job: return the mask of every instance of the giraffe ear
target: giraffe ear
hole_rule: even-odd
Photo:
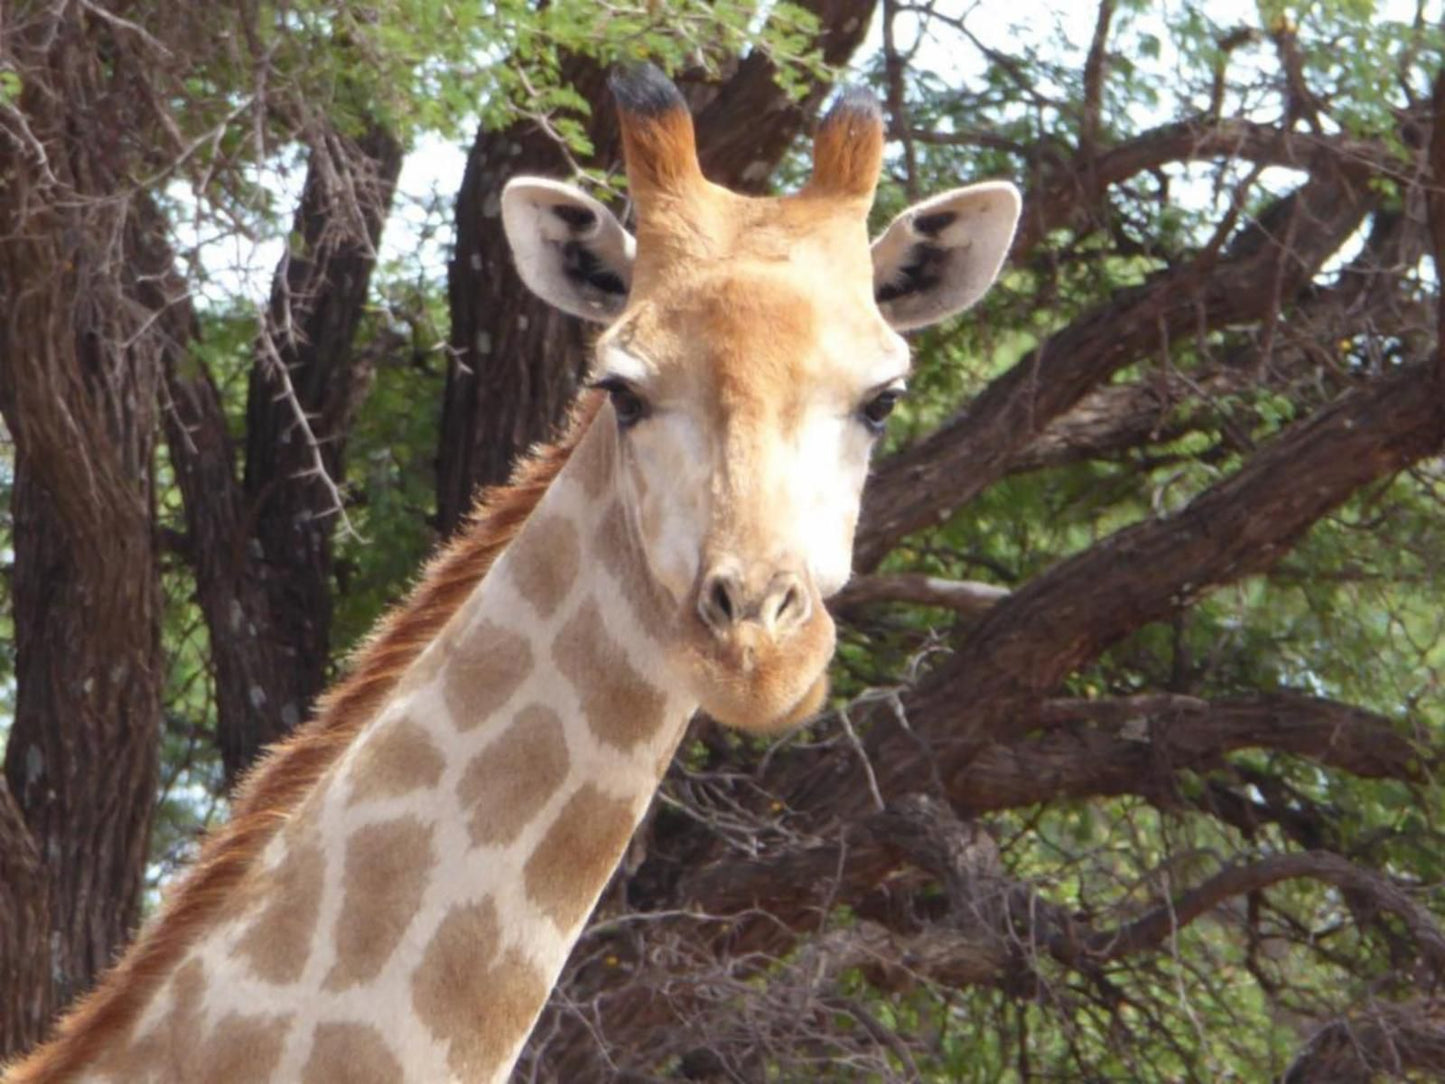
[[[880,311],[893,328],[902,331],[932,324],[969,307],[985,294],[996,277],[1011,243],[1021,208],[1019,192],[1010,182],[992,181],[952,190],[917,204],[902,212],[872,245],[875,297]]]
[[[541,178],[521,177],[508,182],[500,198],[503,224],[520,277],[536,295],[561,310],[592,321],[609,322],[624,309],[631,282],[635,240],[605,206],[573,186]]]

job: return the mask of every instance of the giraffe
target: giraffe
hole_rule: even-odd
[[[465,534],[432,563],[408,601],[380,627],[309,723],[268,755],[239,793],[231,822],[218,831],[130,951],[39,1050],[4,1074],[4,1084],[74,1081],[148,1084],[505,1081],[568,954],[652,797],[695,709],[755,733],[792,726],[822,705],[835,633],[823,601],[845,583],[868,456],[904,386],[910,359],[901,334],[969,307],[995,280],[1020,212],[1017,190],[1001,181],[958,188],[904,210],[870,248],[865,229],[884,150],[881,114],[871,95],[846,90],[816,130],[812,179],[796,195],[746,198],[706,181],[698,165],[691,118],[676,87],[649,65],[614,76],[636,238],[601,204],[574,187],[536,177],[512,180],[498,209],[524,282],[554,306],[600,323],[592,385],[563,440],[522,467],[512,486],[488,496]]]

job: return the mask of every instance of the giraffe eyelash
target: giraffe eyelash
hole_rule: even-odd
[[[623,430],[629,429],[649,415],[651,409],[649,404],[632,383],[618,376],[606,376],[592,382],[591,387],[607,392],[619,426]]]

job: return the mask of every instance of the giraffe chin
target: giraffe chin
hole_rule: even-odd
[[[693,675],[693,690],[702,709],[723,724],[745,731],[768,734],[784,731],[804,723],[823,706],[829,688],[827,670],[836,642],[836,628],[826,610],[819,604],[811,621],[782,641],[775,640],[758,627],[743,628],[727,644],[699,636],[688,646],[687,663]]]

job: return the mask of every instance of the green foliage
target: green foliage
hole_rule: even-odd
[[[1005,976],[1021,990],[915,984],[883,997],[862,973],[849,985],[897,1035],[925,1036],[935,1059],[917,1066],[924,1080],[1261,1080],[1280,1076],[1301,1048],[1303,1025],[1374,997],[1410,996],[1393,921],[1361,925],[1358,904],[1331,886],[1303,878],[1227,904],[1174,934],[1163,951],[1110,963],[1093,981],[1051,959],[1043,945],[1024,951],[1037,974]],[[1434,763],[1445,722],[1445,563],[1445,478],[1435,463],[1359,493],[1307,532],[1269,572],[1182,601],[1176,617],[1138,630],[1070,678],[1060,695],[1099,699],[1170,690],[1210,699],[1294,690],[1375,711],[1421,750],[1418,766]],[[1100,929],[1123,923],[1234,863],[1320,845],[1418,886],[1411,895],[1440,914],[1442,797],[1437,784],[1359,777],[1282,751],[1243,750],[1202,771],[1159,774],[1168,786],[1152,797],[1063,801],[989,816],[1008,874]],[[1260,378],[1222,393],[1162,399],[1153,438],[1125,451],[1008,475],[939,526],[916,533],[890,555],[882,568],[1017,587],[1124,527],[1175,513],[1352,384],[1429,353],[1351,321],[1339,332],[1310,329],[1282,314],[1279,335],[1309,341],[1313,364],[1296,373],[1277,354],[1259,363],[1260,329],[1235,327],[1161,343],[1154,358],[1114,376],[1122,386],[1211,372],[1220,364],[1258,364]],[[1305,83],[1330,109],[1323,130],[1371,140],[1403,164],[1401,109],[1427,100],[1443,49],[1438,21],[1401,22],[1372,2],[1262,3],[1254,13],[1140,2],[1116,5],[1099,139],[1119,143],[1179,117],[1236,116],[1275,125],[1285,110],[1279,50],[1296,49]],[[1195,255],[1242,191],[1242,221],[1250,221],[1303,177],[1269,170],[1249,188],[1250,163],[1217,155],[1195,163],[1174,162],[1112,190],[1099,216],[1071,221],[1010,270],[972,318],[915,337],[916,371],[889,438],[890,450],[928,435],[1059,328]],[[924,193],[989,175],[1024,177],[1048,198],[1040,176],[1087,183],[1068,167],[1079,138],[1086,34],[1061,35],[1048,18],[1015,26],[1002,56],[985,53],[1005,39],[971,16],[956,36],[934,27],[929,45],[951,61],[910,65],[905,84],[909,127],[954,138],[915,143],[913,184]],[[891,684],[920,662],[925,669],[976,626],[935,609],[896,605],[843,632],[834,684],[841,698]],[[1248,832],[1209,811],[1218,788],[1318,815],[1326,830],[1312,845],[1266,816]],[[1368,181],[1390,211],[1400,206],[1401,178],[1379,171]],[[900,182],[881,192],[875,228],[908,202]],[[886,87],[883,59],[872,58],[869,78]],[[894,152],[888,167],[901,183],[906,163]],[[980,70],[957,76],[976,52]]]
[[[160,755],[161,777],[147,863],[145,905],[150,909],[158,903],[160,887],[195,855],[200,837],[209,826],[225,816],[224,784],[216,735],[216,717],[207,626],[195,596],[195,576],[187,561],[169,552],[162,557],[161,586],[163,596],[162,635],[167,665],[163,688]],[[174,538],[185,537],[185,524],[180,491],[174,479],[168,456],[163,455],[157,474],[157,513],[163,532]]]
[[[435,293],[387,273],[380,288],[381,302],[370,314],[357,349],[376,353],[373,384],[352,428],[349,441],[348,514],[357,533],[337,538],[338,579],[332,643],[339,655],[351,649],[387,607],[399,600],[437,540],[431,527],[435,494],[434,461],[438,405],[441,401],[447,355],[440,299]]]
[[[810,48],[816,17],[796,6],[741,3],[458,3],[388,0],[363,6],[307,0],[240,13],[217,5],[193,15],[219,41],[179,78],[167,105],[186,153],[157,197],[164,212],[194,227],[288,239],[303,141],[320,122],[351,138],[383,126],[408,145],[530,119],[541,123],[578,162],[590,153],[583,123],[594,105],[567,82],[568,56],[715,70],[749,49],[767,54],[790,90],[819,63]],[[1400,989],[1389,923],[1359,923],[1339,890],[1303,879],[1224,907],[1172,934],[1164,950],[1112,961],[1091,975],[1030,946],[1027,974],[957,990],[913,978],[887,990],[856,969],[838,984],[894,1034],[927,1037],[932,1057],[917,1064],[924,1080],[1257,1080],[1280,1074],[1300,1047],[1296,1021],[1325,1018],[1340,1005]],[[1137,630],[1070,677],[1058,695],[1093,699],[1169,690],[1206,699],[1293,690],[1375,711],[1420,748],[1420,765],[1431,765],[1444,723],[1445,480],[1437,463],[1361,492],[1307,532],[1269,572],[1182,600],[1173,618]],[[1009,474],[945,521],[904,540],[882,568],[1018,587],[1123,528],[1176,513],[1334,397],[1419,350],[1364,325],[1320,334],[1298,371],[1274,372],[1261,328],[1230,326],[1171,341],[1113,377],[1117,385],[1188,384],[1228,363],[1260,373],[1220,394],[1162,396],[1153,435],[1129,448]],[[1263,808],[1263,796],[1321,814],[1328,845],[1378,869],[1410,875],[1438,915],[1445,881],[1444,796],[1433,780],[1364,779],[1281,751],[1242,750],[1188,771],[1167,770],[1150,796],[1057,801],[998,813],[989,820],[1008,876],[1097,929],[1123,924],[1205,879],[1224,865],[1300,848],[1281,816],[1244,828],[1212,814],[1208,800],[1224,786]],[[1278,51],[1295,48],[1306,88],[1333,107],[1322,133],[1376,141],[1402,162],[1409,151],[1399,116],[1411,96],[1424,101],[1445,44],[1439,26],[1388,20],[1370,0],[1261,1],[1252,13],[1133,0],[1117,4],[1095,139],[1109,147],[1177,118],[1239,117],[1274,125],[1287,111]],[[1111,189],[1096,211],[1069,219],[1008,271],[973,316],[915,336],[915,372],[880,455],[931,434],[1063,326],[1198,256],[1251,172],[1250,164],[1220,155],[1199,162],[1180,157]],[[348,436],[343,494],[353,534],[337,530],[333,642],[337,664],[407,587],[435,542],[433,457],[447,363],[445,283],[410,253],[379,268],[357,350],[373,380]],[[940,137],[913,147],[914,176],[894,143],[872,222],[878,228],[909,203],[908,186],[926,194],[988,175],[1087,184],[1073,163],[1084,128],[1084,56],[1089,43],[1061,4],[1056,17],[996,16],[1006,31],[967,19],[913,54],[902,85],[909,128]],[[164,557],[166,675],[162,795],[150,859],[155,884],[191,853],[198,831],[223,813],[207,635],[184,559]],[[972,632],[977,620],[901,604],[840,629],[834,702],[903,684]],[[189,364],[215,379],[233,438],[241,441],[258,312],[241,284],[218,272],[210,282]],[[683,751],[688,772],[704,773],[713,758],[766,757],[776,743],[728,735]],[[0,750],[14,699],[7,577],[0,578]],[[1253,221],[1296,177],[1272,174],[1238,198],[1241,221]],[[163,460],[156,477],[159,524],[183,536],[180,494]],[[1401,211],[1408,177],[1380,172],[1365,185]],[[887,67],[879,54],[861,59],[859,78],[885,88]],[[0,443],[0,507],[9,509],[10,445]],[[0,109],[19,99],[20,77],[0,69]],[[0,519],[0,563],[11,563],[9,518]],[[1269,333],[1306,335],[1287,313]],[[862,920],[843,907],[829,921],[844,930]],[[854,1018],[836,1011],[830,1025],[864,1034]],[[823,1066],[817,1079],[850,1080],[845,1068]],[[266,57],[265,94],[256,85],[256,56]],[[1434,299],[1415,270],[1418,298]]]
[[[18,101],[23,85],[23,81],[17,72],[7,69],[0,69],[0,104],[7,105],[13,105]]]

